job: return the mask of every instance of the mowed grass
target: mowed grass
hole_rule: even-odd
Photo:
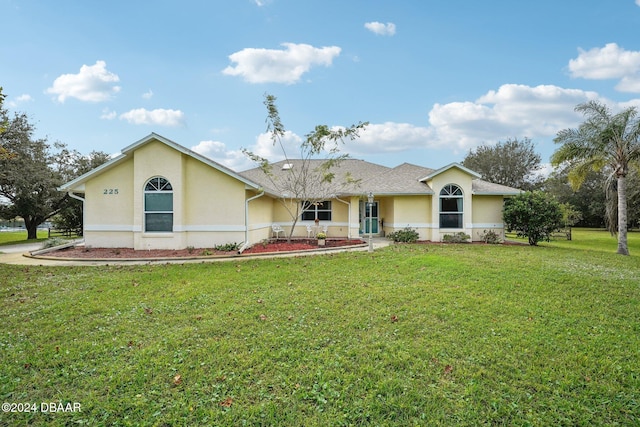
[[[590,231],[570,242],[554,242],[540,247],[467,245],[396,245],[373,253],[361,252],[306,257],[176,265],[48,268],[0,265],[0,392],[4,402],[42,402],[81,403],[81,413],[0,413],[0,425],[276,425],[280,426],[393,425],[640,425],[640,249],[634,233],[631,257],[615,255],[615,238],[611,248],[597,241],[588,245]]]
[[[0,232],[0,253],[2,250],[2,245],[9,245],[27,243],[31,243],[39,241],[45,241],[48,237],[48,230],[37,230],[37,239],[27,240],[27,231],[6,231]]]

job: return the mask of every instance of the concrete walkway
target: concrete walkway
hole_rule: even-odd
[[[368,251],[368,246],[332,248],[294,252],[261,254],[210,258],[185,258],[135,259],[127,259],[115,258],[107,260],[77,259],[69,259],[40,256],[31,256],[30,252],[41,249],[42,243],[30,243],[14,245],[0,246],[0,264],[52,266],[89,266],[122,265],[171,264],[236,261],[248,259],[271,258],[278,258],[296,256],[309,256],[340,252],[355,251]],[[390,240],[383,238],[372,238],[374,250],[391,244]]]

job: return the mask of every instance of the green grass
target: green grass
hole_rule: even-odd
[[[571,242],[553,242],[540,247],[465,245],[397,245],[371,254],[364,252],[293,258],[252,260],[205,264],[49,268],[0,265],[0,392],[4,402],[80,402],[82,413],[32,414],[0,413],[0,425],[241,425],[316,426],[339,425],[533,425],[639,425],[640,419],[640,249],[634,233],[632,257],[615,256],[615,238],[612,249],[587,233]]]
[[[0,253],[1,251],[1,246],[29,243],[44,241],[48,239],[49,234],[47,230],[37,230],[37,239],[27,239],[27,231],[22,231],[0,232]],[[72,239],[73,238],[78,238],[78,236],[64,236],[57,232],[53,231],[51,233],[51,237],[59,237]]]

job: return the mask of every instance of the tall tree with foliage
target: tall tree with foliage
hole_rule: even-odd
[[[73,154],[67,150],[65,145],[57,143],[54,147],[55,152],[45,139],[34,139],[34,127],[29,121],[26,113],[15,113],[11,118],[5,109],[0,109],[0,123],[5,123],[4,130],[0,135],[0,144],[9,155],[0,158],[0,195],[4,200],[0,202],[0,217],[7,218],[21,217],[24,221],[28,239],[35,239],[37,235],[37,227],[65,208],[69,202],[69,196],[56,190],[62,183],[78,175],[73,172],[79,162],[77,153]]]
[[[542,186],[542,190],[552,195],[562,204],[569,204],[575,207],[576,210],[580,212],[581,219],[577,223],[578,226],[589,227],[604,227],[606,223],[605,219],[606,211],[606,191],[605,187],[606,175],[603,171],[591,171],[586,175],[583,183],[578,189],[574,189],[569,182],[568,177],[569,170],[563,168],[556,168],[544,182]]]
[[[530,245],[536,245],[543,240],[549,241],[553,232],[559,229],[563,226],[563,213],[560,205],[552,196],[540,191],[522,193],[512,198],[506,200],[503,212],[503,218],[507,229],[511,231],[515,231],[519,237],[527,237]]]
[[[604,170],[608,173],[609,187],[614,192],[608,192],[608,205],[607,214],[609,230],[618,236],[617,254],[628,255],[627,230],[627,187],[626,179],[632,164],[640,160],[640,121],[635,107],[629,107],[614,115],[607,106],[596,101],[591,101],[577,106],[576,110],[587,118],[577,129],[565,129],[559,132],[554,141],[561,145],[552,156],[552,162],[555,166],[566,164],[570,171],[568,177],[571,184],[575,189],[580,187],[589,171],[597,171]]]
[[[281,120],[276,104],[276,96],[265,94],[264,104],[267,109],[267,131],[274,146],[278,146],[285,159],[286,163],[296,167],[290,167],[285,174],[275,174],[273,168],[269,160],[251,151],[244,149],[244,154],[257,163],[260,170],[265,174],[274,190],[280,195],[279,199],[291,218],[292,224],[287,240],[290,241],[297,222],[306,208],[335,196],[337,189],[343,186],[353,185],[355,181],[348,175],[341,178],[341,182],[336,182],[335,170],[349,155],[341,152],[341,145],[347,140],[354,140],[359,137],[359,133],[367,126],[367,122],[360,122],[347,128],[331,128],[326,125],[317,125],[313,131],[306,135],[299,148],[299,158],[293,159],[287,151],[283,142],[286,130]]]
[[[6,130],[8,122],[7,120],[6,113],[3,107],[4,101],[7,96],[3,93],[3,89],[4,88],[0,87],[0,134],[4,133]],[[13,157],[7,148],[2,144],[0,139],[0,160],[6,160]]]
[[[514,138],[503,142],[499,142],[495,145],[482,145],[469,152],[463,161],[464,166],[481,174],[483,178],[488,181],[524,190],[532,190],[538,187],[542,180],[536,173],[541,169],[541,157],[535,150],[535,145],[528,137],[521,140]]]
[[[63,145],[55,145],[60,151],[57,155],[57,168],[61,175],[63,182],[69,181],[96,168],[109,160],[111,156],[104,152],[93,151],[88,155],[83,155],[75,150],[70,150]],[[83,202],[69,197],[65,206],[54,216],[51,219],[56,229],[69,233],[73,233],[81,235],[83,230]]]

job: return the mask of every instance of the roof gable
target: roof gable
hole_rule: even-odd
[[[428,181],[432,179],[436,176],[441,174],[453,168],[456,168],[472,176],[473,178],[480,179],[482,176],[478,173],[470,169],[469,169],[458,163],[453,163],[432,172],[419,180],[423,182]]]
[[[238,174],[230,169],[175,142],[155,133],[152,133],[147,136],[122,149],[120,154],[102,165],[86,173],[75,179],[64,184],[57,189],[60,191],[68,191],[79,187],[87,181],[111,168],[127,159],[136,150],[153,141],[157,141],[162,143],[221,172],[242,182],[248,186],[256,189],[260,188],[260,185]]]

